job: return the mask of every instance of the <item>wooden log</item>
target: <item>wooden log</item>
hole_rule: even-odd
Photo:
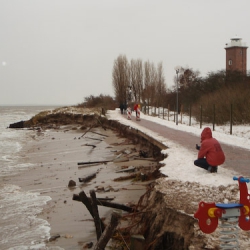
[[[119,177],[114,179],[114,181],[120,181],[132,179],[137,177],[137,174],[131,174],[131,175]]]
[[[79,182],[84,182],[85,183],[91,180],[96,177],[96,173],[94,173],[87,175],[87,176],[82,178],[78,178],[79,180]]]
[[[130,160],[126,157],[121,157],[123,158],[117,158],[112,161],[114,162],[126,162]]]
[[[104,207],[109,207],[122,210],[130,213],[135,211],[134,209],[128,206],[122,204],[109,202],[104,200],[98,199],[97,200],[97,205],[106,206]],[[76,194],[73,195],[73,200],[78,201],[82,201],[80,195],[83,191],[78,195]],[[85,204],[88,204],[89,202],[90,210],[92,211],[90,200],[91,199],[86,196],[86,198],[85,199],[87,198],[88,199],[88,203]],[[86,200],[84,200],[85,203]]]
[[[153,161],[157,161],[153,158],[146,158],[138,157],[134,157],[134,160],[139,160],[144,161],[142,160]]]
[[[103,141],[103,139],[96,138],[88,137],[84,137],[86,138],[94,140]]]
[[[103,201],[111,201],[115,199],[113,198],[105,197],[107,198],[97,198],[100,202]]]
[[[113,211],[111,218],[111,220],[109,224],[106,228],[101,237],[94,247],[94,250],[104,250],[108,242],[113,235],[119,222],[120,215],[118,213],[114,212]]]
[[[134,166],[130,166],[130,167],[119,170],[114,173],[128,172],[134,172],[136,168]]]
[[[93,148],[97,147],[95,145],[87,144],[83,145],[86,146],[92,146]]]
[[[94,220],[96,231],[97,240],[99,240],[102,234],[102,231],[100,221],[99,213],[97,204],[96,195],[94,190],[90,190],[91,201],[93,214],[94,216]]]
[[[75,195],[74,193],[73,198],[73,200],[81,201],[86,207],[90,213],[92,217],[93,218],[94,218],[94,214],[93,213],[91,204],[90,200],[86,195],[84,191],[82,191],[78,194],[80,195]],[[104,223],[101,221],[100,220],[102,231],[104,231],[105,227]]]
[[[82,165],[83,166],[78,166],[78,170],[79,169],[95,166],[100,165],[99,163],[94,163],[92,164],[91,162],[90,164]]]
[[[81,137],[82,137],[93,128],[93,125],[91,126],[90,127],[85,133],[80,136]]]
[[[95,161],[89,162],[91,161],[87,162],[79,162],[76,164],[81,165],[94,164],[98,163],[103,164],[101,163],[106,163],[111,161],[113,160],[105,160],[103,161]]]
[[[108,135],[103,134],[93,131],[90,132],[96,134],[106,137],[108,137]]]

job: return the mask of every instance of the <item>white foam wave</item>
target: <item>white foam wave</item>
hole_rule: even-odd
[[[6,245],[11,249],[27,249],[43,249],[40,247],[45,247],[45,239],[49,238],[50,226],[47,221],[36,217],[41,212],[43,207],[51,198],[48,196],[42,196],[38,193],[22,191],[20,187],[13,185],[4,185],[0,187],[1,212],[0,225],[1,223],[0,234],[0,249],[6,249]],[[30,242],[30,246],[24,245],[22,244],[25,243]]]

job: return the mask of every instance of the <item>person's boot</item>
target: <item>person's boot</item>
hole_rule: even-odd
[[[208,168],[208,172],[213,173],[217,173],[218,169],[218,166],[209,166]]]

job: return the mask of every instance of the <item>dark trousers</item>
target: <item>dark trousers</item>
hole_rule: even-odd
[[[208,170],[209,165],[210,166],[207,162],[205,158],[202,158],[198,159],[194,161],[194,165],[195,165],[202,168],[206,170]]]

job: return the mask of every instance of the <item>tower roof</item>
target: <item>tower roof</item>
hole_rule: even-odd
[[[231,38],[231,42],[226,44],[226,45],[225,49],[233,47],[242,47],[247,48],[246,43],[244,43],[242,42],[242,38],[240,38],[240,37],[236,35],[237,36],[235,36]]]
[[[233,40],[239,41],[237,40],[242,40],[242,38],[241,38],[236,35],[236,36],[231,38],[231,42]]]

